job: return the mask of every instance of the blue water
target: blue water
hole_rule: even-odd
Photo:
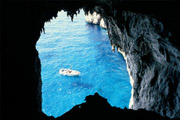
[[[83,103],[86,96],[93,95],[96,91],[103,97],[105,97],[112,106],[121,107],[121,108],[128,107],[131,94],[131,87],[125,61],[120,53],[117,52],[113,53],[111,47],[108,36],[106,30],[99,27],[99,26],[86,23],[84,19],[84,14],[82,10],[81,12],[76,18],[75,16],[74,22],[71,22],[70,18],[66,16],[66,12],[59,12],[58,17],[50,22],[45,23],[45,35],[43,32],[36,46],[38,51],[41,62],[42,90],[42,111],[47,115],[56,117],[60,116],[71,109],[75,105]],[[72,65],[72,69],[77,70],[81,72],[81,76],[72,77],[64,76],[59,74],[59,68],[69,68],[70,64]]]

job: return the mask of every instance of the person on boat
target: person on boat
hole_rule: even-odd
[[[71,70],[67,70],[66,73],[68,73],[68,74],[72,72]]]
[[[67,71],[70,73],[73,71],[69,70]]]

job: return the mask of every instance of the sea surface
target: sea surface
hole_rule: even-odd
[[[67,17],[66,13],[62,11],[58,13],[58,17],[53,19],[49,22],[45,23],[45,33],[41,33],[40,39],[38,41],[36,47],[38,51],[41,62],[42,91],[42,111],[49,116],[53,116],[56,117],[60,116],[71,109],[74,105],[80,104],[84,102],[86,96],[93,95],[96,91],[103,97],[107,99],[111,106],[114,106],[122,108],[127,107],[127,109],[129,104],[131,93],[131,87],[128,73],[126,68],[126,64],[124,59],[121,54],[116,51],[113,54],[110,43],[106,30],[102,28],[97,25],[93,25],[85,22],[84,12],[81,10],[80,15],[79,13],[72,23],[70,17]],[[73,70],[76,70],[81,72],[80,76],[76,76],[72,77],[66,76],[59,74],[59,69],[64,68],[69,68],[71,64]]]

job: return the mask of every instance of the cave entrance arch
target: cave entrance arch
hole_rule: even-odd
[[[74,106],[83,102],[86,96],[93,95],[96,91],[103,97],[105,97],[112,106],[121,107],[121,108],[128,107],[129,102],[131,94],[131,87],[128,73],[126,69],[126,64],[123,58],[120,53],[114,52],[116,53],[112,53],[110,44],[106,30],[96,25],[86,23],[84,19],[84,13],[81,9],[80,15],[79,13],[72,23],[64,11],[58,12],[58,17],[50,22],[45,23],[45,33],[42,33],[40,38],[37,43],[36,47],[38,51],[41,62],[42,91],[42,110],[46,115],[57,117],[70,110]],[[72,68],[81,72],[80,76],[71,77],[65,76],[59,74],[59,68],[68,68],[72,64]]]

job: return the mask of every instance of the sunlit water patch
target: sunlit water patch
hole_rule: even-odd
[[[110,44],[106,30],[103,29],[96,25],[89,24],[85,22],[84,17],[84,13],[83,11],[76,17],[72,23],[68,17],[67,17],[65,12],[59,12],[58,17],[50,22],[45,23],[45,35],[43,32],[36,46],[38,51],[41,62],[42,91],[42,111],[48,115],[56,117],[60,116],[71,109],[75,105],[83,103],[86,96],[93,95],[96,91],[103,97],[105,97],[112,106],[121,107],[121,108],[128,107],[129,102],[131,94],[131,89],[130,82],[127,70],[125,61],[120,53],[115,52],[115,53],[112,52]],[[59,69],[64,68],[69,68],[71,63],[73,69],[81,72],[80,76],[71,77],[65,76],[59,74]]]

